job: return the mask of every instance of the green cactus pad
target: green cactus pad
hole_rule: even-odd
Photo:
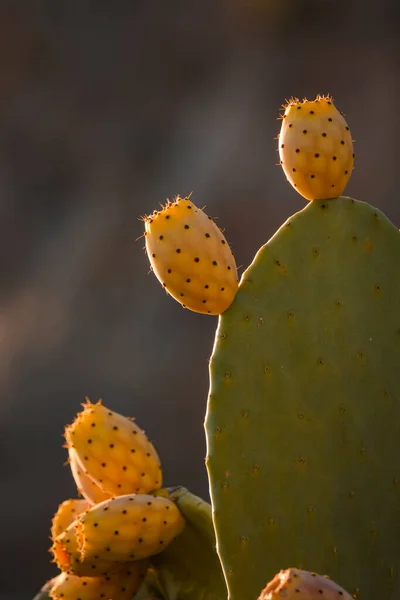
[[[169,498],[175,502],[186,520],[186,525],[182,533],[170,544],[166,550],[151,559],[153,568],[148,587],[152,592],[156,592],[166,600],[226,600],[227,592],[221,565],[216,550],[216,542],[210,505],[184,488],[178,487],[170,490]]]
[[[312,202],[288,220],[259,252],[242,277],[237,296],[229,309],[220,317],[210,369],[211,382],[206,421],[208,452],[207,462],[218,548],[228,585],[230,600],[254,600],[277,571],[291,566],[327,574],[361,600],[400,598],[400,233],[378,209],[344,196],[334,200]]]

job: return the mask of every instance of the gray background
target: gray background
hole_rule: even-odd
[[[285,98],[331,92],[339,109],[345,112],[356,144],[356,168],[346,193],[376,205],[399,225],[398,172],[399,117],[397,24],[400,17],[399,0],[249,0],[26,1],[0,2],[0,592],[0,598],[28,599],[55,570],[47,554],[49,521],[59,502],[75,494],[61,439],[64,424],[71,422],[85,396],[103,399],[112,409],[135,416],[154,441],[163,461],[166,485],[182,484],[208,498],[203,425],[208,384],[208,364],[217,318],[193,314],[165,295],[152,273],[142,248],[140,215],[150,212],[168,197],[188,194],[224,227],[239,264],[245,266],[285,219],[306,204],[286,182],[277,162],[275,135],[279,132],[278,109]]]

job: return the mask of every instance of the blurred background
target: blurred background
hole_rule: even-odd
[[[185,311],[163,291],[151,272],[143,248],[141,215],[149,213],[168,197],[193,192],[193,200],[219,221],[233,247],[238,264],[246,267],[261,244],[265,243],[284,220],[306,204],[286,182],[276,153],[279,108],[285,98],[331,92],[339,109],[344,111],[356,143],[356,167],[346,193],[376,205],[399,226],[400,208],[397,193],[399,122],[399,0],[129,0],[10,1],[0,3],[0,599],[28,600],[56,571],[48,555],[50,518],[61,501],[76,494],[61,437],[64,425],[71,422],[85,395],[127,415],[134,415],[154,442],[163,460],[166,485],[182,484],[208,499],[203,424],[208,386],[208,365],[217,319]]]

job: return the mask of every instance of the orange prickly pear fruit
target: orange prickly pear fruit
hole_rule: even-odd
[[[65,434],[68,449],[72,457],[72,462],[76,461],[82,472],[96,484],[103,494],[111,496],[132,493],[144,493],[152,492],[160,488],[162,484],[162,475],[160,462],[157,452],[142,430],[130,419],[108,409],[100,401],[93,405],[88,399],[83,411],[79,413],[72,424],[66,427]],[[88,496],[97,499],[97,495],[92,495],[89,491]]]
[[[52,537],[54,538],[61,534],[78,516],[89,508],[90,504],[84,499],[68,499],[60,504],[52,520],[51,533]]]
[[[110,560],[107,560],[97,555],[92,556],[90,560],[85,560],[81,551],[81,543],[78,534],[78,527],[79,521],[74,521],[65,531],[53,539],[53,544],[51,548],[53,559],[60,570],[74,575],[86,577],[94,577],[107,576],[121,566]]]
[[[293,568],[282,571],[273,578],[262,592],[258,600],[277,600],[283,598],[287,600],[295,599],[298,600],[314,600],[323,598],[323,600],[336,600],[340,598],[343,600],[353,600],[353,597],[341,587],[325,576]]]
[[[69,462],[72,474],[79,492],[91,506],[93,505],[103,501],[103,500],[111,498],[113,494],[104,492],[84,471],[79,462],[75,450],[71,447],[69,450]]]
[[[333,99],[329,96],[317,96],[315,101],[292,99],[283,107],[284,111],[279,139],[279,152],[281,164],[287,179],[296,190],[308,200],[326,199],[337,198],[343,193],[352,172],[354,164],[353,142],[349,128],[343,116],[333,104]]]
[[[178,196],[174,202],[168,201],[161,211],[155,211],[152,215],[145,217],[145,234],[146,250],[154,273],[167,292],[186,308],[199,313],[215,315],[223,313],[231,304],[236,294],[238,287],[236,263],[230,248],[222,232],[210,218],[187,198],[182,199]]]
[[[103,560],[121,562],[134,561],[158,554],[168,546],[183,530],[185,521],[175,503],[168,499],[160,496],[140,495],[131,494],[117,497],[94,506],[75,522],[77,534],[77,542],[81,557],[81,561],[90,562],[97,557]]]
[[[131,600],[142,584],[148,568],[148,561],[138,561],[138,562],[126,564],[116,572],[104,577],[80,577],[63,573],[59,574],[53,581],[49,593],[50,598],[54,600],[101,600],[102,598],[116,600]]]

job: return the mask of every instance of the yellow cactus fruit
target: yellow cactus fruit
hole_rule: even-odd
[[[68,499],[60,504],[52,520],[51,533],[52,537],[54,538],[61,534],[72,522],[76,520],[78,516],[89,508],[90,504],[84,499]]]
[[[130,419],[110,410],[99,401],[93,405],[88,399],[84,405],[84,410],[78,414],[74,422],[65,428],[65,436],[69,452],[72,456],[72,461],[76,461],[82,472],[98,486],[103,493],[111,496],[131,493],[147,493],[155,491],[162,486],[162,475],[160,462],[157,452],[142,430]]]
[[[166,498],[157,496],[132,494],[117,497],[99,504],[93,507],[78,519],[76,528],[79,547],[83,561],[89,562],[98,557],[102,559],[122,562],[139,560],[157,554],[165,549],[183,530],[185,521],[175,503]]]
[[[115,600],[131,600],[142,584],[146,574],[148,566],[148,560],[126,564],[116,572],[104,577],[80,577],[63,573],[59,574],[53,581],[49,593],[50,598],[54,600],[106,600],[110,599]]]
[[[296,190],[308,200],[326,199],[337,198],[342,194],[353,170],[354,162],[353,142],[349,128],[343,116],[333,104],[333,99],[329,96],[317,96],[314,101],[292,99],[283,107],[282,124],[279,136],[279,152],[281,164],[287,179]]]
[[[237,292],[238,287],[236,263],[230,248],[223,234],[213,220],[187,198],[182,199],[178,196],[174,202],[169,201],[162,209],[145,218],[145,234],[146,250],[154,273],[166,291],[186,308],[199,313],[215,315],[223,313],[231,304]]]
[[[336,600],[339,598],[342,600],[352,600],[352,596],[328,577],[319,575],[319,574],[294,568],[282,570],[269,582],[260,595],[258,600],[276,600],[284,598],[287,600],[314,600],[319,597],[325,600]]]
[[[53,559],[61,571],[78,576],[93,577],[107,576],[119,568],[121,564],[117,564],[113,561],[105,559],[99,555],[93,555],[88,561],[82,556],[80,538],[77,534],[78,533],[77,526],[80,521],[74,521],[65,531],[53,539],[53,544],[51,548]]]
[[[69,450],[69,462],[72,474],[78,490],[80,493],[90,505],[96,504],[112,497],[113,494],[105,492],[85,473],[78,460],[75,450],[71,447]]]

